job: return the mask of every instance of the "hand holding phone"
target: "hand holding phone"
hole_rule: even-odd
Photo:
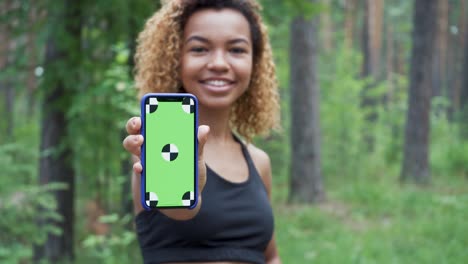
[[[122,143],[124,147],[129,153],[133,155],[132,162],[133,160],[133,170],[131,182],[134,209],[134,213],[137,214],[144,210],[141,200],[141,175],[142,171],[141,156],[141,149],[144,139],[141,133],[142,119],[139,117],[133,117],[128,120],[126,124],[126,130],[128,134],[125,138]],[[198,187],[199,199],[201,198],[201,194],[206,182],[206,168],[203,156],[203,150],[209,134],[210,129],[209,126],[204,125],[200,125],[197,132],[198,144]],[[200,207],[200,201],[194,210],[180,209],[175,209],[161,210],[161,212],[172,219],[181,220],[186,220],[191,218],[196,215],[198,211],[196,209]]]

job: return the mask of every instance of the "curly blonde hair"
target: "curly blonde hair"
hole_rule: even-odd
[[[135,58],[135,80],[140,99],[145,93],[156,92],[164,93],[170,92],[174,93],[183,91],[181,80],[179,73],[181,51],[184,26],[189,16],[201,8],[233,8],[242,13],[249,22],[254,44],[253,68],[251,80],[249,87],[233,106],[230,118],[231,127],[249,142],[256,135],[266,135],[273,129],[279,128],[279,99],[278,88],[273,57],[266,28],[259,14],[261,7],[253,0],[233,0],[229,1],[211,0],[171,0],[164,3],[161,9],[154,14],[146,23],[144,29],[138,36]],[[258,34],[254,34],[254,30],[257,29]]]

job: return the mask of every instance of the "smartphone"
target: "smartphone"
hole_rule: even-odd
[[[185,93],[176,94],[166,93],[148,93],[141,99],[141,112],[142,124],[141,133],[145,139],[141,149],[141,159],[143,170],[141,176],[141,200],[143,207],[147,210],[158,208],[194,208],[198,200],[198,160],[197,141],[198,119],[198,100],[194,95]]]

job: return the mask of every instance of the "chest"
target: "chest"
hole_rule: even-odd
[[[245,182],[248,178],[249,171],[248,170],[248,166],[242,151],[241,147],[238,145],[227,147],[211,147],[209,146],[205,147],[204,154],[205,162],[210,169],[218,174],[222,178],[226,180],[234,183],[238,183]]]

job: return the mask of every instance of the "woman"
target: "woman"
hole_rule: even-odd
[[[140,175],[142,168],[139,161],[140,149],[144,139],[140,134],[141,121],[139,117],[130,118],[126,127],[129,134],[123,142],[125,148],[134,155],[132,186],[137,232],[145,263],[280,263],[273,233],[273,215],[269,200],[271,189],[271,169],[269,155],[249,143],[254,135],[267,133],[278,124],[279,105],[274,66],[266,30],[258,13],[260,7],[252,0],[170,0],[147,21],[144,29],[139,35],[136,56],[136,84],[141,95],[150,92],[187,92],[196,95],[199,102],[199,121],[201,125],[198,130],[199,150],[199,202],[194,210],[175,209],[144,211],[140,203]],[[242,142],[237,135],[242,136],[247,143]]]

